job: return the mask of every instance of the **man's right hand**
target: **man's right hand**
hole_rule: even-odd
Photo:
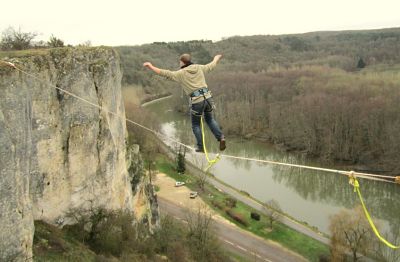
[[[143,62],[143,66],[153,71],[158,74],[160,74],[160,69],[152,65],[153,64],[149,62],[145,62],[144,64]]]
[[[152,65],[150,62],[145,62],[143,65],[143,66],[148,68],[151,69]]]

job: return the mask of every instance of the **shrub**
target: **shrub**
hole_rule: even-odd
[[[148,238],[149,232],[148,227],[140,223],[134,224],[135,219],[133,215],[127,212],[106,210],[102,208],[93,208],[88,210],[76,210],[69,213],[69,216],[75,219],[77,223],[71,226],[65,227],[66,231],[72,236],[79,240],[88,244],[91,249],[97,253],[119,257],[137,253],[151,257],[155,252],[155,244]]]
[[[228,208],[222,203],[216,200],[212,200],[212,202],[211,202],[213,206],[221,210],[224,210]]]
[[[177,172],[181,174],[184,174],[186,170],[185,162],[186,148],[182,148],[180,145],[179,150],[177,153],[177,160],[176,158],[177,165]]]
[[[251,218],[257,221],[260,221],[260,215],[258,213],[252,212],[251,213]]]
[[[236,206],[237,200],[230,197],[227,197],[225,200],[226,206],[230,207],[231,208],[237,207]]]
[[[229,216],[239,223],[245,226],[248,226],[248,222],[247,221],[242,215],[235,212],[231,209],[225,211],[228,216]]]
[[[64,47],[64,42],[60,39],[56,37],[53,35],[52,35],[47,43],[48,46],[54,48],[60,47]]]
[[[9,27],[2,32],[1,45],[1,49],[4,50],[20,50],[27,49],[32,47],[31,42],[36,36],[38,34],[30,32],[25,33],[21,31],[21,29],[17,30],[12,27]]]

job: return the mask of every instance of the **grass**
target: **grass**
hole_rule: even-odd
[[[0,58],[9,57],[17,58],[18,57],[26,57],[40,55],[45,55],[49,53],[49,49],[27,49],[27,50],[9,51],[0,51]]]
[[[62,53],[67,53],[73,51],[86,51],[103,49],[104,50],[109,50],[113,49],[111,47],[101,46],[89,47],[83,46],[79,46],[77,47],[71,47],[49,48],[38,48],[22,50],[18,50],[0,51],[0,59],[5,57],[12,58],[18,58],[36,56],[40,56],[47,55],[53,52],[57,53],[61,52]]]
[[[226,253],[233,262],[246,262],[250,261],[248,259],[236,254],[236,253],[231,252],[227,251],[226,252]]]
[[[161,172],[166,174],[177,181],[183,181],[191,190],[198,191],[201,198],[213,209],[219,214],[230,221],[234,223],[241,228],[249,231],[267,240],[272,240],[281,244],[287,248],[297,253],[311,261],[319,261],[319,256],[329,254],[329,250],[328,246],[314,239],[296,231],[283,224],[278,222],[273,224],[273,230],[267,230],[269,227],[268,221],[266,216],[257,211],[240,201],[236,201],[236,207],[232,208],[233,211],[242,215],[246,220],[249,226],[245,226],[235,221],[222,210],[216,207],[212,203],[212,201],[216,201],[222,204],[223,208],[227,208],[224,200],[230,196],[218,190],[210,184],[206,184],[204,192],[201,191],[193,178],[190,174],[182,175],[177,173],[175,170],[174,164],[164,156],[159,155],[156,160],[156,168]],[[250,218],[250,212],[255,212],[261,215],[260,221],[257,221]]]

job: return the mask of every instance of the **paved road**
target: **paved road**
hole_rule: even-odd
[[[262,205],[253,199],[242,194],[236,190],[220,182],[216,179],[211,177],[207,177],[207,182],[211,184],[217,188],[223,191],[229,195],[259,211],[260,213],[264,213]],[[282,223],[295,230],[302,233],[323,243],[329,245],[330,240],[321,234],[316,232],[310,228],[284,216],[281,220]],[[191,174],[195,175],[199,175],[203,172],[188,161],[186,161],[186,167]],[[171,159],[175,159],[175,155],[168,146],[166,146],[160,139],[160,144],[161,148]]]
[[[241,229],[235,225],[214,219],[214,226],[217,234],[225,248],[243,257],[247,258],[251,261],[279,262],[306,261],[304,258],[272,242],[267,241],[246,231]],[[179,205],[168,200],[158,197],[158,202],[161,214],[168,214],[180,220],[185,221],[187,211]]]

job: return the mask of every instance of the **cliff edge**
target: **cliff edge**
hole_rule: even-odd
[[[143,172],[141,160],[138,147],[127,148],[127,136],[124,105],[121,94],[121,72],[118,54],[111,48],[100,47],[96,48],[66,48],[43,50],[24,51],[7,54],[7,60],[15,63],[18,67],[40,79],[39,80],[5,65],[0,65],[0,230],[0,261],[30,260],[32,256],[32,242],[34,230],[33,220],[41,220],[60,226],[70,222],[66,216],[71,210],[101,207],[112,210],[119,209],[128,210],[136,215],[137,219],[153,225],[157,223],[157,206],[152,188]],[[115,116],[81,101],[56,89],[55,86],[64,89],[117,114],[122,117]]]

